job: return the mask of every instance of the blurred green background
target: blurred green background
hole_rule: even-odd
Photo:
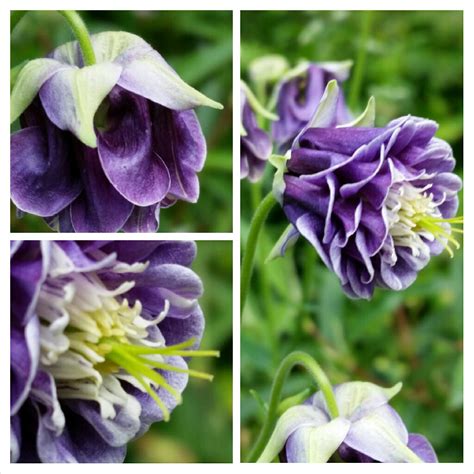
[[[184,80],[208,96],[224,105],[224,110],[220,111],[203,107],[196,110],[208,144],[208,155],[204,169],[200,174],[201,193],[198,203],[192,204],[181,202],[169,209],[162,210],[160,218],[160,231],[228,232],[232,229],[232,13],[228,11],[93,11],[80,12],[91,33],[124,30],[141,36],[163,55]],[[16,27],[11,38],[11,67],[15,66],[24,60],[42,57],[56,47],[74,38],[62,17],[57,12],[41,12],[29,12]],[[18,220],[12,204],[11,229],[16,232],[50,232],[49,227],[38,217],[28,215]]]
[[[215,349],[221,352],[220,358],[192,358],[188,366],[193,369],[206,372],[215,375],[212,382],[191,378],[183,394],[183,404],[174,410],[168,423],[162,422],[154,424],[146,434],[135,442],[129,444],[126,462],[143,462],[147,463],[164,462],[180,463],[185,462],[232,462],[232,242],[220,241],[197,241],[198,252],[192,268],[202,279],[204,287],[204,294],[200,302],[206,321],[206,328],[201,345],[201,349]]]
[[[402,292],[376,291],[372,301],[353,301],[344,296],[335,276],[326,269],[311,246],[301,239],[285,258],[264,265],[263,261],[286,225],[282,210],[276,209],[271,213],[260,242],[257,264],[242,324],[241,346],[241,447],[244,460],[261,426],[264,410],[250,393],[252,388],[267,403],[272,379],[280,360],[295,348],[306,351],[319,361],[334,384],[357,379],[388,386],[403,380],[404,388],[391,402],[401,415],[410,431],[425,434],[433,444],[441,462],[462,462],[463,456],[463,288],[463,251],[456,251],[453,260],[446,253],[434,258],[410,288]],[[293,64],[302,59],[321,61],[353,59],[353,73],[343,88],[356,113],[362,111],[370,95],[376,95],[378,126],[401,115],[412,114],[436,120],[440,125],[438,136],[450,142],[457,160],[456,173],[462,176],[463,144],[463,12],[412,11],[408,12],[241,12],[241,42],[242,76],[247,79],[246,71],[251,60],[265,54],[283,54]],[[271,169],[267,169],[261,185],[252,186],[246,181],[242,181],[242,242],[246,240],[250,220],[254,207],[271,187]],[[296,371],[285,386],[285,395],[296,393],[309,385],[309,375]]]

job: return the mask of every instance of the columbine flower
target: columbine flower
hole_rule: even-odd
[[[268,113],[260,104],[247,86],[243,82],[241,85],[241,134],[240,143],[241,147],[240,166],[240,175],[241,179],[247,178],[252,182],[258,181],[261,177],[264,171],[266,163],[272,151],[272,144],[269,135],[257,124],[256,112],[265,117],[270,118],[275,118],[273,115]]]
[[[300,131],[306,126],[313,116],[324,93],[327,83],[334,79],[342,83],[347,79],[351,65],[351,61],[336,63],[304,63],[287,73],[278,85],[277,112],[279,119],[272,124],[272,136],[280,153],[285,153],[291,146],[293,141]],[[343,94],[341,92],[337,106],[337,113],[334,117],[334,122],[333,126],[344,123],[350,120],[350,114],[346,106]]]
[[[418,462],[433,463],[437,462],[437,457],[431,445],[423,435],[409,434],[399,415],[387,402],[401,390],[401,384],[385,389],[368,382],[348,382],[335,387],[334,392],[340,416],[331,420],[321,391],[315,394],[303,404],[291,407],[279,419],[270,440],[258,462],[270,462],[280,453],[287,462],[326,463],[337,452],[344,462],[399,462],[414,463]]]
[[[210,379],[209,375],[187,369],[186,356],[217,355],[214,351],[197,351],[204,327],[204,319],[197,300],[202,295],[202,285],[199,278],[189,267],[195,256],[195,245],[191,242],[27,242],[12,242],[11,275],[11,455],[14,462],[122,462],[125,456],[127,443],[145,432],[152,422],[169,419],[170,413],[181,401],[181,396],[190,375]]]
[[[203,168],[206,152],[206,145],[197,117],[192,109],[200,105],[222,107],[185,83],[157,52],[138,36],[122,32],[104,32],[91,37],[97,61],[95,65],[83,67],[82,56],[77,42],[68,43],[56,49],[48,58],[32,60],[22,69],[14,86],[11,99],[11,122],[19,117],[23,129],[11,136],[11,198],[19,210],[45,217],[48,223],[62,231],[76,232],[157,231],[160,208],[168,207],[178,200],[196,202],[199,194],[198,172]]]
[[[345,292],[353,298],[370,298],[376,286],[396,290],[405,289],[414,282],[419,271],[427,265],[432,255],[437,255],[445,249],[452,255],[452,247],[458,248],[459,244],[453,234],[462,231],[451,226],[462,222],[462,218],[455,217],[458,206],[457,194],[462,184],[460,178],[452,173],[455,163],[450,146],[444,141],[435,137],[438,125],[430,120],[408,116],[393,121],[383,128],[362,125],[366,121],[362,118],[353,122],[351,127],[328,128],[337,113],[337,85],[332,81],[313,122],[297,139],[286,162],[286,169],[279,169],[277,185],[284,211],[294,228],[313,245],[328,268],[336,273]]]

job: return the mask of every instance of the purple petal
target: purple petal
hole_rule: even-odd
[[[382,405],[382,406],[368,413],[357,421],[352,424],[348,434],[345,439],[345,443],[350,447],[372,458],[377,461],[385,463],[392,462],[413,462],[414,458],[412,451],[407,447],[408,439],[408,433],[403,422],[397,413],[389,405]]]
[[[116,414],[114,418],[110,419],[102,417],[97,403],[83,400],[75,400],[67,403],[69,408],[91,425],[107,444],[113,447],[120,447],[126,444],[134,438],[140,429],[140,414],[141,410],[140,405],[133,396],[129,396],[125,406],[115,406]]]
[[[135,206],[132,213],[126,223],[124,224],[123,229],[125,232],[136,233],[156,233],[159,227],[160,204],[143,207]]]
[[[30,389],[37,372],[40,352],[40,335],[39,322],[36,317],[32,317],[23,330],[12,327],[11,332],[10,350],[11,354],[10,364],[11,370],[11,381],[10,388],[11,392],[10,401],[11,407],[10,409],[11,415],[15,415],[18,411],[29,395]]]
[[[10,417],[11,428],[10,429],[10,462],[15,463],[19,460],[20,456],[22,440],[21,425],[20,419],[19,415],[15,415]]]
[[[422,435],[409,433],[408,447],[413,451],[426,463],[437,463],[438,461],[437,456],[432,446],[428,440]]]
[[[199,184],[197,173],[202,170],[206,156],[206,143],[198,120],[194,111],[174,111],[155,104],[152,108],[153,136],[153,150],[162,159],[166,166],[170,177],[170,184],[168,195],[190,202],[196,202],[199,196]]]
[[[119,193],[132,203],[138,206],[149,206],[162,200],[168,192],[170,185],[170,174],[158,150],[152,145],[152,125],[148,101],[119,87],[115,87],[108,96],[107,129],[99,134],[98,145],[99,157],[106,175],[109,180]]]
[[[37,450],[42,463],[47,463],[119,463],[123,462],[126,452],[126,446],[114,447],[110,446],[95,430],[89,423],[85,422],[84,418],[70,411],[66,411],[66,417],[67,419],[66,428],[60,436],[57,436],[46,427],[41,416],[39,416],[39,422],[37,438]]]
[[[50,216],[59,212],[71,203],[80,194],[82,187],[78,170],[73,158],[71,140],[62,132],[47,121],[44,127],[28,127],[11,135],[11,191],[12,201],[20,210],[42,216]]]
[[[82,180],[84,184],[84,190],[78,198],[71,204],[71,220],[76,232],[115,232],[121,229],[128,219],[133,209],[133,204],[121,196],[110,183],[107,179],[102,169],[97,152],[98,151],[87,147],[82,147],[79,159],[81,166]]]
[[[41,285],[45,278],[50,265],[50,243],[46,241],[39,243],[36,241],[25,241],[21,243],[21,251],[17,251],[12,258],[11,263],[11,304],[12,326],[20,328],[24,326],[33,315]]]

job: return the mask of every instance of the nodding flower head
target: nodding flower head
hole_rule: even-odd
[[[280,198],[284,211],[295,231],[304,236],[315,248],[324,262],[338,277],[345,292],[353,298],[371,298],[375,287],[403,290],[414,282],[419,271],[427,265],[431,257],[445,250],[451,255],[460,245],[455,235],[463,231],[456,226],[462,223],[462,217],[456,217],[458,206],[458,195],[462,182],[453,172],[455,162],[450,145],[435,136],[438,127],[435,122],[422,118],[407,116],[393,121],[379,129],[356,120],[351,126],[333,128],[324,126],[310,125],[298,137],[285,164],[286,168],[280,174]],[[327,123],[336,113],[335,100],[322,104],[319,114]]]
[[[32,60],[21,70],[13,88],[11,98],[11,122],[19,117],[22,129],[11,136],[11,194],[13,202],[20,211],[44,217],[50,226],[64,232],[154,232],[158,229],[160,209],[168,207],[180,200],[195,203],[199,196],[198,172],[203,168],[206,155],[206,144],[194,108],[201,105],[220,108],[220,104],[209,99],[184,82],[156,50],[138,36],[123,32],[104,32],[92,36],[91,40],[98,63],[85,67],[78,42],[68,43],[55,49],[47,58]]]
[[[429,441],[422,435],[409,433],[399,415],[387,402],[401,390],[401,383],[388,389],[366,382],[348,382],[334,387],[334,395],[340,414],[335,418],[330,417],[322,392],[318,392],[301,405],[294,406],[285,411],[278,421],[270,439],[258,462],[270,462],[279,455],[284,462],[293,463],[325,463],[335,459],[345,462],[367,463],[372,462],[391,463],[395,462],[410,463],[437,463],[437,457]]]
[[[11,452],[13,461],[72,462],[121,462],[125,455],[126,443],[144,433],[152,422],[169,419],[170,413],[182,400],[181,394],[190,376],[211,380],[210,375],[187,368],[187,357],[218,355],[215,351],[198,350],[204,327],[204,320],[198,302],[203,290],[200,279],[189,267],[195,255],[195,245],[190,242],[95,242],[85,243],[63,242],[16,242],[12,244],[11,282],[12,300],[11,329],[11,421],[12,425]]]
[[[310,121],[319,105],[327,84],[332,80],[342,82],[346,80],[352,63],[348,61],[342,62],[320,63],[304,63],[287,72],[278,85],[276,111],[279,119],[272,124],[272,136],[280,153],[285,153],[291,146],[296,136]],[[346,106],[344,96],[341,92],[338,100],[334,126],[350,121],[351,115]]]

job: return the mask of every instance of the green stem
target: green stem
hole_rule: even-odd
[[[28,12],[27,10],[23,11],[16,10],[18,11],[12,11],[10,17],[10,32],[12,33],[16,26],[23,17]]]
[[[76,11],[60,10],[59,13],[64,17],[75,36],[80,46],[82,53],[85,67],[96,63],[96,59],[89,33],[85,24],[81,17]]]
[[[362,20],[360,41],[358,47],[358,51],[352,78],[350,94],[348,104],[349,102],[349,107],[352,111],[356,109],[358,103],[360,91],[362,86],[363,79],[367,54],[367,47],[370,34],[373,13],[371,10],[362,12]]]
[[[284,383],[291,370],[296,366],[301,366],[306,369],[317,383],[323,394],[331,418],[337,418],[339,413],[332,387],[326,375],[317,362],[310,356],[306,353],[297,351],[290,354],[283,359],[278,368],[272,385],[269,405],[265,421],[261,430],[258,438],[251,452],[248,457],[247,462],[256,462],[265,448],[270,438],[277,420],[279,404]]]
[[[241,271],[241,285],[240,292],[241,296],[240,300],[241,310],[241,315],[243,312],[251,278],[258,239],[262,227],[271,209],[277,202],[272,192],[269,192],[257,208],[252,219],[248,237],[243,257]]]

